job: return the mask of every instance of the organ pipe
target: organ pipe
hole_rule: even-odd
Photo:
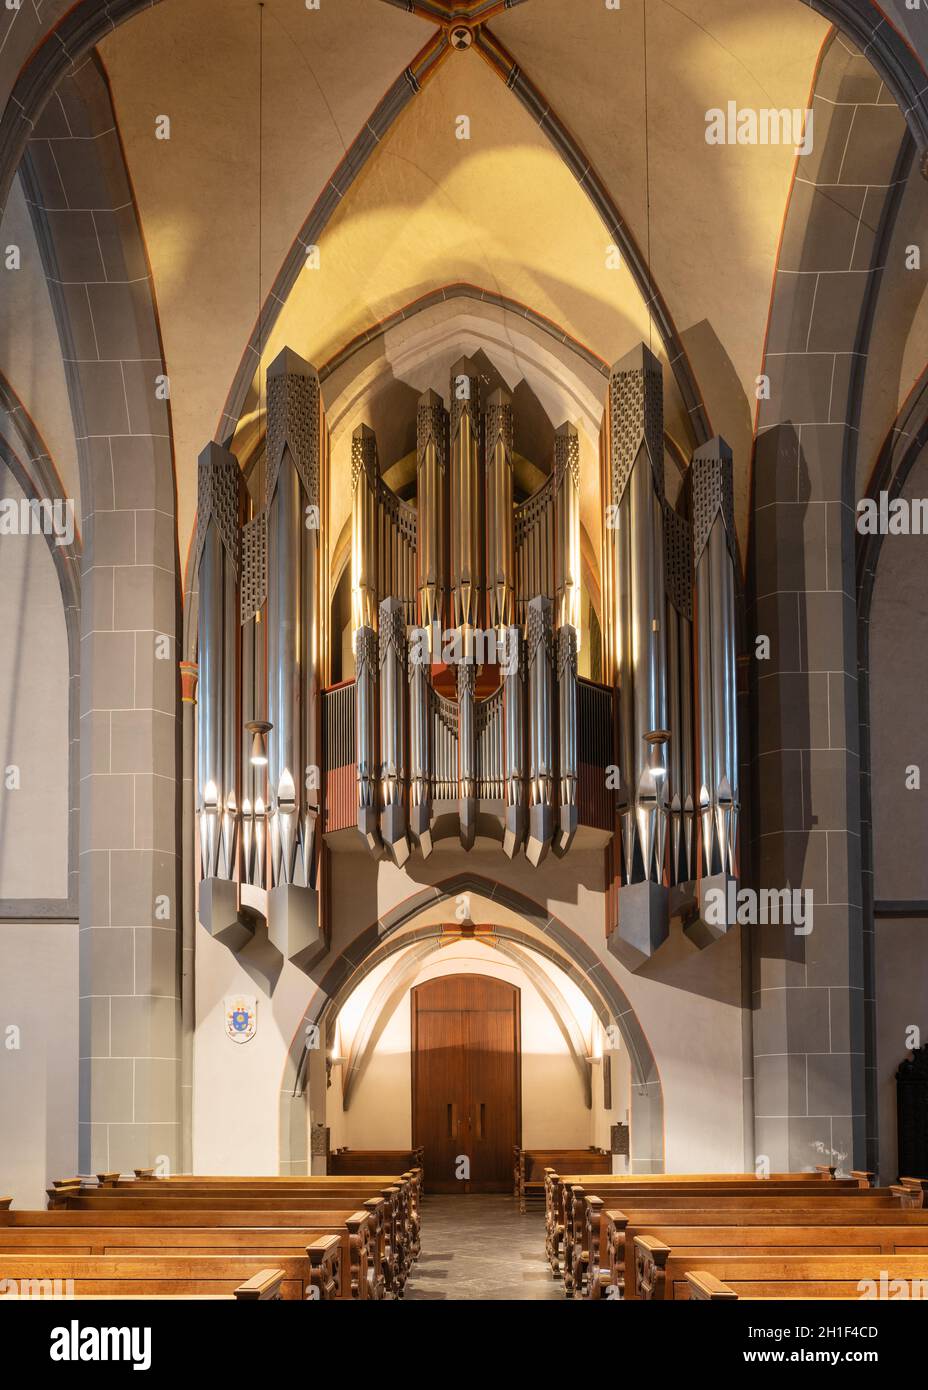
[[[362,627],[376,627],[378,604],[378,528],[380,523],[377,493],[378,469],[375,433],[364,423],[353,431],[351,451],[352,501],[352,543],[351,556],[352,624],[354,631]]]
[[[437,392],[429,390],[420,397],[417,414],[417,500],[418,620],[431,636],[432,624],[437,622],[440,628],[444,624],[446,575],[445,532],[448,415]]]
[[[580,456],[578,431],[571,423],[563,423],[556,432],[554,461],[555,529],[555,628],[559,630],[568,624],[579,635],[580,627],[581,564],[580,547]]]
[[[736,691],[735,576],[736,548],[733,518],[732,454],[725,441],[717,437],[696,451],[693,460],[695,597],[696,605],[698,811],[700,826],[700,879],[722,874],[737,877],[737,826],[739,806]]]
[[[505,800],[504,851],[511,860],[523,843],[526,831],[525,781],[525,726],[524,713],[525,691],[525,663],[521,628],[512,625],[506,631],[506,650],[510,659],[504,673],[503,692],[505,777]]]
[[[379,853],[381,846],[378,824],[378,813],[376,735],[376,683],[379,660],[377,635],[372,627],[361,627],[355,634],[356,656],[356,696],[355,707],[356,729],[357,811],[358,828],[372,852]]]
[[[379,617],[380,735],[380,788],[381,802],[380,827],[382,840],[397,865],[402,866],[408,857],[409,849],[406,831],[405,802],[406,767],[405,760],[406,738],[406,643],[404,605],[400,599],[388,598],[381,603]]]
[[[479,379],[471,364],[462,358],[452,369],[451,389],[452,399],[450,426],[451,449],[450,474],[450,526],[452,625],[459,628],[477,627],[480,620],[480,600],[482,584],[482,542],[480,497],[478,489],[481,434]]]
[[[424,857],[428,858],[432,849],[431,826],[432,805],[430,773],[431,767],[429,729],[429,687],[428,683],[429,661],[428,634],[425,628],[415,627],[409,631],[409,690],[408,694],[410,763],[409,772],[409,827]]]
[[[197,569],[199,589],[199,655],[198,742],[199,748],[198,805],[202,878],[232,880],[237,876],[240,786],[238,758],[238,738],[240,634],[239,603],[241,500],[241,473],[234,455],[212,443],[200,455],[198,467]]]
[[[658,735],[667,736],[667,706],[663,540],[663,440],[661,367],[643,343],[613,368],[610,385],[612,445],[611,501],[618,524],[612,532],[615,555],[616,648],[621,705],[622,735],[621,799],[626,881],[663,882],[663,844],[666,830],[666,768]]]
[[[486,420],[486,510],[488,627],[501,629],[514,622],[513,468],[512,459],[513,427],[511,397],[502,388],[492,391],[487,403]]]
[[[319,714],[323,635],[322,504],[323,437],[319,380],[314,368],[286,348],[267,371],[268,414],[266,502],[269,559],[267,589],[268,638],[268,766],[271,885],[268,907],[268,939],[292,960],[304,961],[315,951],[319,939],[317,822],[321,782]]]
[[[559,822],[556,850],[562,856],[570,847],[578,826],[577,794],[578,788],[577,662],[578,642],[576,628],[565,623],[557,633],[557,671],[559,731]]]
[[[544,596],[538,596],[529,601],[527,627],[529,790],[528,830],[526,856],[535,867],[546,855],[552,838],[554,789],[553,723],[554,703],[552,660],[552,601]]]
[[[457,666],[458,720],[458,790],[460,833],[461,844],[467,850],[472,849],[476,836],[477,802],[477,757],[475,701],[476,695],[476,667],[470,653],[466,653]]]
[[[692,534],[688,520],[665,502],[664,514],[667,652],[668,662],[668,726],[670,731],[667,778],[670,825],[670,884],[687,883],[694,879],[694,774],[692,657]]]

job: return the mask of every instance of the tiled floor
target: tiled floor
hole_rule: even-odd
[[[421,1254],[407,1282],[405,1300],[564,1300],[563,1285],[554,1279],[544,1255],[544,1213],[537,1203],[521,1216],[512,1197],[500,1195],[436,1195],[423,1197],[421,1216]]]

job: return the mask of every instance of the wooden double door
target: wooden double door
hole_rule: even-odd
[[[426,1189],[439,1193],[512,1191],[512,1150],[521,1133],[520,1094],[520,990],[499,979],[472,973],[439,977],[412,989],[413,1144],[425,1148]]]

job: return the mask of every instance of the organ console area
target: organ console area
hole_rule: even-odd
[[[319,375],[288,349],[268,369],[263,489],[255,496],[233,454],[213,443],[200,456],[196,559],[199,647],[197,803],[201,923],[234,951],[252,939],[259,918],[279,954],[308,970],[327,950],[327,855],[360,836],[370,855],[404,868],[414,856],[490,850],[530,870],[579,846],[602,852],[608,945],[632,969],[651,957],[667,937],[673,917],[700,947],[727,928],[706,923],[705,892],[737,878],[739,795],[736,651],[737,550],[733,518],[731,451],[718,437],[696,449],[675,506],[666,498],[661,364],[642,343],[609,372],[601,439],[598,611],[588,629],[598,681],[578,675],[582,604],[592,602],[581,576],[581,440],[569,420],[555,429],[553,458],[532,460],[545,480],[528,495],[517,485],[512,395],[488,385],[475,363],[463,358],[452,367],[446,398],[429,389],[417,401],[415,481],[400,496],[385,481],[373,428],[355,428],[348,457],[331,458]],[[332,684],[332,543],[327,523],[330,469],[351,467],[350,575],[353,678]]]

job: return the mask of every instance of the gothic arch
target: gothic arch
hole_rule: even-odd
[[[21,901],[0,902],[0,918],[51,917],[61,920],[76,920],[78,915],[78,889],[79,797],[81,540],[75,523],[75,538],[71,545],[61,546],[46,537],[55,570],[62,601],[68,649],[69,690],[68,695],[68,775],[69,797],[68,899],[34,899],[25,904]],[[22,455],[0,434],[0,460],[9,470],[27,498],[67,502],[59,475],[40,432],[12,386],[0,372],[0,406],[6,413],[22,446]]]
[[[626,995],[607,967],[577,934],[538,902],[506,886],[467,871],[412,894],[387,915],[362,930],[336,957],[317,984],[291,1042],[282,1080],[280,1104],[280,1160],[282,1173],[307,1171],[307,1108],[309,1097],[305,1082],[310,1060],[306,1029],[316,1024],[323,1039],[326,1021],[370,970],[404,946],[438,936],[441,927],[431,925],[398,934],[426,908],[471,891],[527,919],[550,940],[545,942],[511,927],[494,924],[494,932],[503,939],[541,954],[557,964],[586,996],[603,1024],[615,1023],[628,1050],[631,1068],[631,1168],[639,1173],[664,1171],[663,1099],[660,1075],[650,1044]]]

